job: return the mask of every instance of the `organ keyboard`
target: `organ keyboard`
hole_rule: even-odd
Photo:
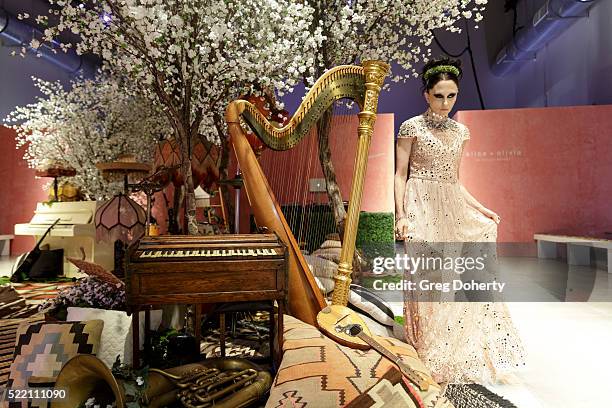
[[[197,249],[173,250],[149,250],[140,252],[139,257],[142,258],[206,258],[227,257],[235,256],[242,257],[254,257],[272,255],[278,255],[276,249],[272,248],[252,248],[246,249],[213,249],[201,250]]]
[[[287,253],[285,244],[274,234],[238,234],[232,235],[197,236],[166,236],[144,237],[128,251],[126,259],[126,291],[128,308],[132,313],[148,305],[173,304],[198,304],[205,303],[277,300],[281,318],[277,319],[277,328],[278,344],[282,344],[282,317],[287,290]],[[196,306],[196,317],[195,332],[198,342],[200,338],[200,329],[199,318],[200,308]],[[133,343],[139,345],[138,334],[140,330],[135,329]],[[134,363],[138,365],[138,347],[134,347]],[[138,313],[134,313],[133,322],[134,327],[138,327]]]

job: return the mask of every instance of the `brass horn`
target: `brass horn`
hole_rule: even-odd
[[[62,389],[66,391],[66,398],[52,401],[51,408],[71,408],[79,406],[93,396],[107,396],[110,394],[114,395],[117,408],[125,408],[125,395],[122,387],[113,376],[111,371],[106,364],[96,357],[91,355],[77,355],[68,361],[62,368],[55,382],[55,389]]]
[[[270,374],[247,360],[236,358],[212,358],[199,363],[189,364],[164,370],[150,369],[145,397],[149,408],[160,408],[178,401],[188,408],[202,408],[206,407],[227,408],[245,407],[258,400],[271,387],[272,379]],[[126,397],[122,381],[115,378],[109,368],[97,357],[90,355],[78,355],[67,362],[59,373],[54,388],[66,390],[66,399],[53,401],[50,408],[71,408],[78,407],[93,396],[99,402],[107,400],[112,394],[117,408],[126,408]]]

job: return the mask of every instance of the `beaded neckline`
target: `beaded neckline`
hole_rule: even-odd
[[[453,127],[454,121],[446,116],[441,115],[437,114],[430,109],[428,109],[422,116],[426,126],[431,129],[440,130],[447,130]]]

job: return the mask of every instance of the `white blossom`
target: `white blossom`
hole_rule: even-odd
[[[171,125],[179,132],[204,135],[210,140],[219,142],[223,135],[224,127],[223,114],[228,103],[239,96],[263,88],[288,92],[302,79],[308,68],[304,66],[304,57],[314,58],[314,54],[323,39],[320,28],[310,32],[309,27],[315,25],[313,7],[287,0],[166,0],[98,0],[81,9],[76,2],[63,2],[56,25],[45,30],[45,40],[57,39],[62,30],[78,32],[82,40],[75,46],[78,53],[91,52],[101,56],[115,71],[124,73],[134,81],[148,98],[162,105]]]
[[[395,82],[405,81],[416,74],[416,67],[418,63],[426,61],[431,55],[430,45],[433,39],[433,29],[443,29],[454,32],[460,31],[456,24],[460,18],[479,20],[488,0],[363,0],[359,1],[332,0],[328,1],[310,1],[321,19],[311,29],[315,35],[324,39],[315,54],[316,58],[314,65],[317,69],[316,73],[319,77],[324,71],[338,65],[355,63],[370,59],[376,59],[395,64],[405,72],[394,72],[391,79]],[[306,85],[311,83],[306,79]]]
[[[70,179],[91,199],[107,198],[122,187],[119,183],[112,184],[105,181],[96,167],[95,163],[112,161],[120,154],[133,154],[142,161],[151,161],[156,140],[169,134],[170,130],[161,111],[147,99],[140,95],[129,82],[107,73],[99,73],[96,78],[73,81],[69,90],[65,90],[59,82],[49,82],[33,77],[34,84],[43,95],[35,102],[23,107],[17,107],[4,121],[17,132],[17,148],[25,147],[24,158],[32,169],[48,161],[60,161],[77,169],[77,175]]]

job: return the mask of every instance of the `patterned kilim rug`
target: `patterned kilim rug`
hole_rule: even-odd
[[[447,386],[445,395],[453,404],[457,408],[518,408],[514,404],[500,396],[492,392],[482,385],[476,384],[451,384]],[[269,345],[267,333],[258,338],[256,334],[251,330],[243,329],[237,329],[233,336],[228,329],[228,336],[225,341],[226,347],[226,356],[231,357],[239,357],[248,359],[269,357]],[[200,349],[202,354],[207,358],[220,357],[219,334],[218,330],[213,330],[203,337]]]
[[[38,313],[38,305],[47,299],[55,297],[59,289],[74,284],[70,282],[44,283],[31,283],[12,283],[0,286],[0,337],[0,389],[4,388],[6,384],[13,356],[16,339],[16,331],[19,324],[25,321],[35,321],[44,320],[44,316]]]
[[[474,384],[461,385],[457,384],[450,384],[446,390],[445,396],[453,403],[456,408],[517,408],[515,405],[480,385]],[[237,329],[235,337],[229,336],[226,340],[226,355],[246,358],[268,357],[269,353],[269,344],[267,335],[248,329]],[[12,319],[0,319],[0,389],[5,388],[14,351],[16,331],[19,324],[25,321],[39,321],[44,319],[43,314],[36,314],[28,318]],[[201,351],[207,358],[219,356],[220,352],[218,331],[216,330],[206,335],[201,344]]]

